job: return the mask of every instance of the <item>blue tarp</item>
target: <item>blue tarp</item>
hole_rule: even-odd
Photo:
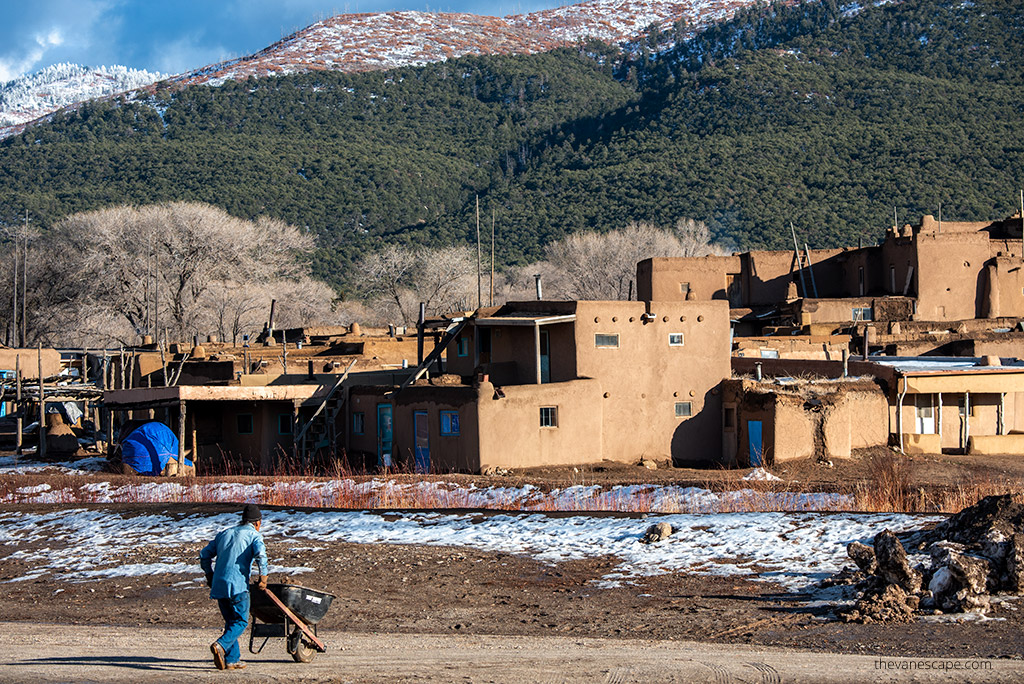
[[[179,444],[177,437],[167,426],[159,422],[150,422],[132,431],[121,443],[122,462],[143,475],[160,475],[169,460],[177,460]],[[192,466],[192,462],[185,458],[185,465]]]

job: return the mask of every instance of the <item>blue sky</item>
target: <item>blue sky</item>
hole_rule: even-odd
[[[255,52],[299,28],[338,13],[414,10],[465,12],[503,16],[571,3],[575,0],[550,1],[536,0],[485,2],[477,0],[445,0],[436,4],[431,3],[325,0],[0,0],[0,83],[62,61],[92,66],[117,64],[166,73],[177,73],[218,61]]]

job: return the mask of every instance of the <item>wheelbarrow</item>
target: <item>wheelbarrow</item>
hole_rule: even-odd
[[[274,583],[261,590],[254,585],[251,594],[249,652],[255,654],[260,653],[271,637],[285,638],[287,651],[296,662],[310,662],[318,652],[327,650],[317,635],[317,624],[326,614],[335,596],[331,594],[296,585]],[[262,642],[256,649],[256,640],[263,638]]]

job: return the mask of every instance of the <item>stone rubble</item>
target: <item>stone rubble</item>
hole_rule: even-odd
[[[856,541],[848,545],[847,552],[859,570],[845,569],[825,584],[831,585],[855,583],[859,596],[852,607],[838,610],[839,617],[846,622],[870,623],[875,622],[900,623],[913,622],[920,614],[973,613],[984,615],[990,608],[993,594],[1024,595],[1024,506],[1015,503],[1009,495],[988,497],[955,515],[934,528],[907,535],[906,546],[888,529],[874,536],[873,547]],[[923,561],[914,564],[906,548]]]

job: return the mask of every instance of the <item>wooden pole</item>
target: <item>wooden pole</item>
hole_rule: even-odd
[[[197,431],[195,417],[195,412],[189,414],[189,423],[191,430],[191,458],[193,465],[193,467],[197,469],[198,465],[198,454]]]
[[[122,345],[120,348],[120,365],[119,369],[120,375],[120,389],[124,390],[126,387],[125,367],[126,363],[124,347]]]
[[[179,401],[179,408],[178,435],[178,472],[181,473],[185,463],[185,436],[186,414],[186,401]]]
[[[22,294],[21,301],[22,305],[21,320],[21,343],[23,346],[27,345],[27,289],[28,267],[28,237],[26,233],[24,240],[23,249],[24,259],[22,271]],[[26,228],[27,226],[27,214],[26,216]]]
[[[164,344],[166,343],[166,339],[160,342],[160,355],[162,367],[163,377],[163,386],[169,386],[167,375],[167,366],[165,353],[164,348]]]
[[[476,199],[476,227],[477,249],[477,269],[478,291],[477,308],[482,307],[482,274],[481,270],[482,266],[482,259],[480,237],[479,197],[477,194]]]
[[[44,380],[42,358],[42,348],[40,343],[38,346],[38,375],[39,403],[39,443],[37,455],[40,460],[46,457],[45,411]]]
[[[22,454],[23,450],[23,422],[22,413],[23,409],[22,402],[22,373],[20,363],[20,355],[16,355],[16,448],[15,453],[16,457]]]
[[[494,306],[494,286],[495,264],[495,210],[492,205],[491,238],[491,252],[490,275],[490,288],[489,305]]]
[[[15,237],[13,280],[12,315],[10,331],[11,346],[15,348],[19,347],[18,338],[18,320],[17,316],[18,312],[18,264],[20,255],[17,235]]]
[[[797,239],[795,233],[795,229],[792,222],[790,222],[792,235],[794,246],[794,252],[796,259],[797,266],[799,270],[799,277],[801,285],[801,296],[806,299],[808,296],[806,281],[804,276],[802,260],[798,246]]]
[[[287,343],[283,338],[282,343],[282,366],[283,374],[287,375],[288,371],[288,360],[287,347]],[[282,336],[284,339],[284,334]]]

